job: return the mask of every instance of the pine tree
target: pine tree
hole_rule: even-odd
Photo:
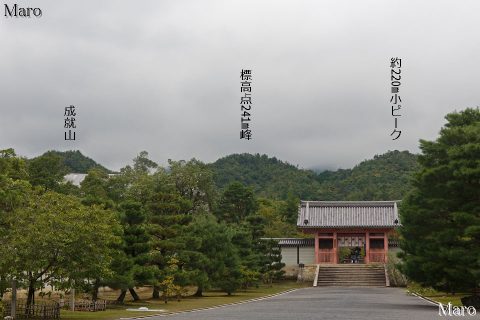
[[[156,269],[150,265],[150,252],[151,248],[149,235],[146,229],[146,214],[141,204],[134,201],[126,201],[120,205],[122,216],[122,221],[124,228],[124,251],[127,257],[131,259],[133,263],[131,269],[134,286],[128,287],[128,289],[135,301],[140,300],[139,295],[135,292],[134,287],[135,286],[152,285],[155,281]],[[122,291],[122,295],[124,296],[124,292]]]
[[[212,287],[216,287],[222,289],[230,295],[241,285],[241,280],[240,261],[235,246],[232,241],[234,231],[226,225],[222,223],[218,223],[213,215],[206,214],[195,217],[186,230],[188,235],[188,249],[182,252],[184,261],[188,261],[187,265],[190,271],[192,284],[198,287],[196,295],[201,297],[204,290]]]
[[[267,239],[269,240],[264,240],[265,242],[266,262],[263,267],[262,272],[264,278],[264,282],[265,282],[271,285],[274,280],[278,280],[282,278],[285,272],[281,269],[286,265],[280,261],[282,260],[281,250],[277,242],[271,239]]]
[[[462,290],[471,290],[479,286],[480,281],[480,113],[478,108],[451,113],[446,116],[447,124],[442,128],[436,141],[419,141],[422,153],[419,157],[420,170],[414,175],[413,182],[414,189],[403,202],[400,212],[403,226],[401,230],[403,255],[403,270],[409,278],[424,285],[451,292]]]
[[[220,199],[217,211],[217,216],[219,220],[228,223],[239,223],[256,211],[258,207],[254,194],[251,188],[245,186],[239,182],[233,182],[226,187]]]
[[[185,247],[185,242],[183,236],[183,231],[185,227],[191,220],[193,216],[186,214],[191,208],[191,202],[185,199],[177,193],[175,189],[165,186],[164,190],[156,192],[148,202],[147,206],[149,213],[149,233],[151,236],[152,250],[152,263],[156,265],[159,271],[158,275],[160,283],[164,281],[168,274],[167,269],[170,260],[178,255]],[[153,298],[159,298],[159,288],[155,285],[153,294]],[[178,265],[182,266],[185,261],[179,261]]]

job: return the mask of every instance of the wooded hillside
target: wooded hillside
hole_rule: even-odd
[[[394,150],[381,155],[375,155],[373,159],[363,161],[352,169],[342,169],[317,173],[311,170],[300,169],[288,163],[281,161],[274,157],[270,159],[267,155],[251,154],[233,154],[220,159],[210,165],[214,173],[214,177],[217,187],[222,188],[234,181],[238,181],[253,188],[258,196],[280,199],[286,199],[289,194],[304,199],[333,200],[386,200],[401,199],[409,188],[408,180],[411,174],[416,168],[416,155],[412,154],[407,151],[401,151]]]

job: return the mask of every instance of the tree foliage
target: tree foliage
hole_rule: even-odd
[[[99,286],[106,285],[122,291],[117,300],[123,301],[128,291],[137,299],[136,286],[153,285],[153,298],[159,298],[161,290],[165,299],[181,292],[181,288],[194,285],[198,287],[197,295],[210,288],[220,289],[232,295],[240,286],[246,288],[257,283],[262,278],[268,283],[282,276],[280,251],[274,242],[263,240],[269,237],[299,236],[296,225],[299,198],[329,200],[341,199],[364,200],[398,198],[405,192],[408,173],[412,171],[414,156],[406,152],[393,151],[364,162],[350,170],[327,171],[320,174],[309,170],[303,170],[282,161],[262,155],[234,155],[223,158],[209,166],[196,159],[175,161],[169,160],[168,167],[163,168],[149,158],[148,152],[142,151],[133,159],[133,163],[124,167],[116,175],[108,175],[109,171],[78,151],[59,152],[50,151],[39,157],[29,160],[18,157],[12,149],[0,150],[0,227],[1,255],[8,258],[0,260],[0,282],[15,275],[30,292],[30,303],[33,299],[32,292],[49,282],[65,288],[73,285],[85,287],[96,296]],[[61,181],[66,172],[88,173],[79,188]]]
[[[226,187],[219,201],[218,209],[216,210],[219,220],[229,223],[238,223],[245,220],[245,219],[256,211],[258,206],[253,192],[250,188],[245,186],[239,182],[233,182]]]
[[[96,162],[92,159],[84,155],[78,150],[73,151],[73,150],[61,152],[52,150],[46,152],[38,158],[47,157],[58,157],[61,159],[61,163],[65,166],[67,173],[88,173],[88,171],[95,168],[103,171],[107,173],[111,173],[111,171]]]
[[[235,231],[222,223],[218,223],[213,215],[204,214],[196,216],[191,224],[186,229],[188,248],[183,252],[184,260],[189,262],[188,267],[191,268],[192,282],[198,286],[197,295],[201,297],[203,290],[212,287],[219,287],[230,295],[241,285],[241,281],[240,260],[232,240]]]
[[[419,141],[422,153],[419,157],[420,168],[414,177],[413,183],[414,189],[406,198],[401,207],[402,229],[403,269],[409,278],[428,286],[453,292],[479,287],[480,281],[480,112],[478,108],[451,113],[446,116],[447,124],[441,129],[439,137],[434,141]]]
[[[5,237],[1,251],[3,268],[8,274],[27,281],[29,290],[28,303],[33,303],[34,292],[38,287],[60,278],[66,278],[70,280],[80,282],[93,276],[99,276],[108,274],[112,245],[119,240],[115,233],[118,229],[118,223],[113,213],[96,206],[90,207],[83,206],[77,198],[56,193],[32,190],[29,194],[28,204],[16,209],[13,214],[5,218],[9,225],[9,229]]]
[[[37,185],[42,186],[49,190],[58,190],[60,184],[63,180],[64,176],[67,172],[67,169],[63,162],[61,157],[54,153],[46,153],[46,154],[28,161],[28,169],[29,179],[32,185],[36,186]]]
[[[210,165],[213,172],[216,185],[220,188],[224,188],[234,181],[240,182],[247,186],[251,187],[257,196],[273,199],[286,200],[294,198],[330,200],[372,200],[401,199],[409,189],[408,181],[411,174],[416,168],[416,156],[406,151],[390,151],[382,155],[376,155],[373,159],[364,161],[352,169],[340,169],[336,171],[326,171],[319,173],[309,170],[302,169],[274,158],[270,158],[266,155],[236,154],[222,158]],[[294,221],[291,215],[288,221]]]

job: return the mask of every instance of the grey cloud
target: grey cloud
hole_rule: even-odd
[[[21,2],[43,7],[43,18],[25,21],[2,18],[0,24],[1,49],[0,54],[0,147],[13,147],[22,155],[35,156],[49,149],[78,149],[108,167],[116,170],[128,163],[140,150],[148,150],[152,158],[165,165],[167,158],[184,159],[194,157],[209,162],[230,153],[253,152],[265,153],[304,167],[349,167],[376,154],[395,149],[418,152],[418,138],[435,139],[447,112],[480,105],[477,78],[480,68],[476,61],[480,49],[478,12],[480,8],[478,1],[365,1],[207,1],[67,1]],[[399,141],[392,141],[389,136],[394,124],[389,109],[389,59],[392,55],[402,57],[404,62],[401,92],[404,100],[404,110],[400,124],[403,134]],[[252,68],[255,103],[252,112],[253,141],[240,141],[239,74],[241,68]],[[77,105],[79,140],[73,143],[63,141],[63,108],[71,104]]]

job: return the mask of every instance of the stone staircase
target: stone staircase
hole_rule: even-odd
[[[338,264],[336,265],[320,265],[319,268],[316,284],[318,286],[371,286],[386,287],[386,281],[384,265],[346,264]]]

